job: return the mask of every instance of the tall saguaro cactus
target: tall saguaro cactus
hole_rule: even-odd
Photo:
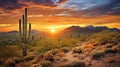
[[[29,28],[28,26],[29,29],[27,31],[27,23],[28,25],[27,20],[27,8],[25,8],[25,13],[22,17],[22,21],[20,18],[19,23],[19,29],[20,39],[23,45],[23,56],[27,56],[27,46],[29,43],[33,38],[32,36],[31,38],[31,23],[29,23]]]

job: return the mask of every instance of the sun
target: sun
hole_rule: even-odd
[[[51,33],[55,33],[56,31],[53,27],[51,30]]]

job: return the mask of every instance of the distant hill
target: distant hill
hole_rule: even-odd
[[[13,33],[19,34],[19,32],[15,30],[7,32],[0,32],[0,34],[9,34],[7,33],[11,34],[15,34]],[[31,33],[34,34],[42,34],[43,32],[36,30],[32,30]]]
[[[14,39],[12,38],[16,39],[14,38],[19,38],[19,32],[14,30],[13,31],[5,32],[0,32],[0,39]],[[37,30],[33,30],[31,31],[32,35],[32,36],[37,37],[35,38],[41,37],[45,35],[44,32],[42,32]]]
[[[71,33],[75,32],[82,33],[95,33],[100,32],[104,30],[114,31],[119,32],[120,32],[120,30],[116,28],[109,28],[106,26],[94,26],[90,25],[85,27],[76,26],[72,26],[67,28],[62,31],[64,33]]]

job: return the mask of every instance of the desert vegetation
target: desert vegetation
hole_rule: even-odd
[[[110,65],[114,66],[112,65],[116,64],[116,67],[119,67],[120,64],[118,59],[120,59],[118,56],[120,56],[120,36],[119,32],[103,31],[101,32],[92,34],[87,37],[86,38],[83,42],[80,37],[78,38],[74,37],[75,34],[73,34],[72,38],[68,36],[66,37],[63,36],[61,39],[59,37],[54,38],[49,36],[49,37],[47,36],[41,37],[34,40],[33,41],[28,47],[28,56],[24,57],[22,57],[22,47],[18,41],[18,44],[14,44],[9,43],[6,45],[0,45],[0,65],[2,66],[6,66],[10,67],[15,66],[19,67],[23,66],[26,67],[31,66],[36,67],[34,66],[45,67],[57,67],[55,66],[62,67],[76,67],[83,66],[81,67],[90,66],[95,66],[103,64],[103,66],[109,67]],[[114,60],[112,59],[111,58],[116,58]],[[59,38],[60,40],[59,42]],[[70,60],[71,59],[73,60]],[[63,64],[64,63],[66,64]]]

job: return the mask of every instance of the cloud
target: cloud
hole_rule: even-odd
[[[76,17],[88,17],[86,16],[91,17],[103,15],[109,14],[110,15],[120,15],[120,1],[118,0],[98,0],[100,1],[96,0],[0,0],[0,9],[5,9],[2,11],[5,11],[3,12],[7,14],[2,14],[3,15],[1,16],[6,15],[9,13],[13,13],[12,12],[8,10],[12,10],[15,11],[16,9],[20,9],[25,7],[37,7],[41,9],[42,10],[43,10],[42,7],[44,8],[45,7],[50,7],[50,9],[48,8],[41,13],[45,13],[49,15],[47,12],[49,9],[49,12],[53,12],[52,11],[56,13],[58,14],[55,15],[61,15],[68,16],[66,15],[70,16],[69,15]],[[57,7],[55,6],[60,6],[56,9],[53,9],[53,7]],[[66,12],[67,12],[66,14],[62,14],[62,13]],[[68,10],[64,11],[64,10],[65,8],[66,9]],[[58,10],[63,10],[61,12]],[[56,12],[60,12],[61,13],[58,13]],[[33,9],[35,8],[31,8]],[[9,11],[6,11],[7,10]],[[1,14],[1,11],[0,13]]]
[[[44,17],[44,15],[30,15],[28,17],[30,18],[35,17],[33,18],[38,17]]]
[[[0,8],[10,10],[19,9],[25,6],[28,6],[25,4],[21,3],[20,4],[18,0],[0,0]]]
[[[68,8],[73,10],[75,10],[70,13],[74,13],[73,16],[74,14],[75,16],[75,11],[77,13],[76,16],[87,16],[91,17],[103,15],[108,15],[106,14],[113,15],[120,15],[120,1],[118,0],[70,0],[68,1],[64,4],[59,5],[63,8]]]
[[[0,8],[2,9],[11,10],[20,9],[26,7],[37,5],[38,6],[43,6],[46,7],[44,6],[49,7],[56,7],[58,3],[59,4],[62,3],[68,0],[0,0]]]
[[[117,15],[115,14],[120,14],[119,11],[120,13],[120,8],[119,10],[120,6],[120,1],[116,0],[113,0],[111,1],[107,4],[99,6],[96,6],[88,9],[84,11],[86,11],[86,16],[88,14],[89,15],[93,15],[97,16],[101,15],[112,14]],[[116,8],[116,9],[115,10],[115,8]]]
[[[11,24],[0,24],[0,27],[11,27],[13,25]]]
[[[61,3],[63,3],[69,0],[58,0],[60,4]]]

